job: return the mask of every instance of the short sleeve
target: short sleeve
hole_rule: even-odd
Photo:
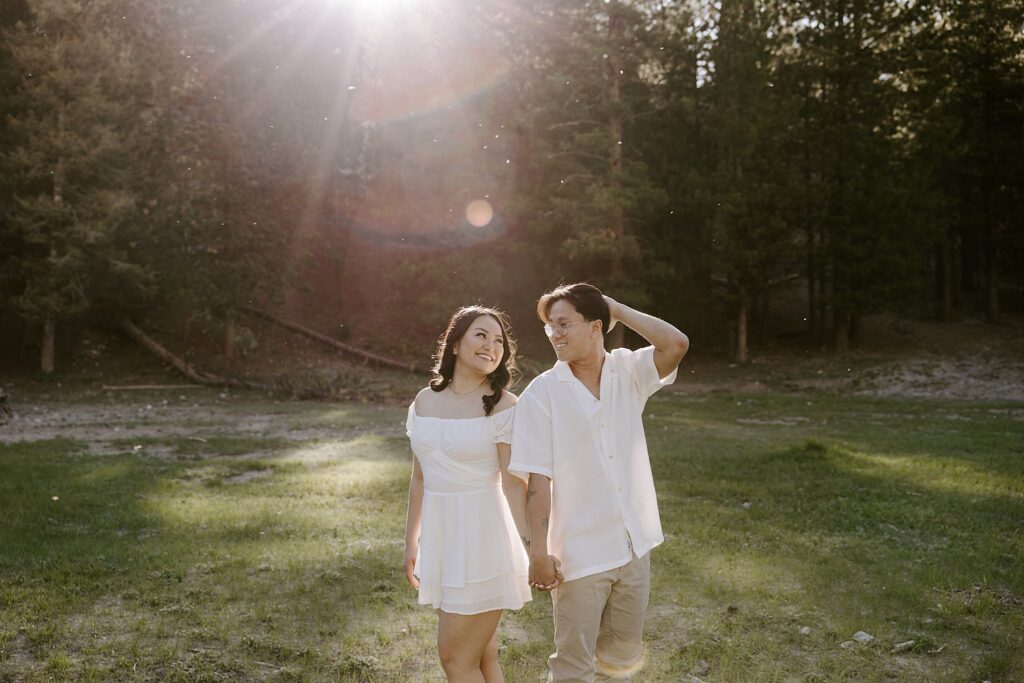
[[[415,400],[409,407],[407,415],[406,430],[407,436],[411,438],[416,415],[415,410]]]
[[[512,443],[515,407],[514,406],[497,413],[492,414],[492,419],[494,431],[494,442],[510,444]]]
[[[672,384],[677,377],[678,367],[664,378],[660,378],[653,356],[655,349],[653,345],[635,351],[623,350],[615,350],[623,355],[621,366],[631,373],[635,384],[641,395],[647,398],[663,387]]]
[[[550,408],[547,404],[543,389],[538,387],[535,380],[522,394],[515,408],[516,413],[513,428],[511,460],[507,471],[527,482],[531,473],[535,473],[551,478],[553,470],[553,444]]]

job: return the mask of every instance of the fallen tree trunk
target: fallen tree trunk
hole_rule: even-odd
[[[195,384],[145,384],[141,385],[103,385],[102,390],[119,391],[146,390],[174,390],[195,389],[200,387]]]
[[[269,385],[222,377],[195,369],[182,359],[173,354],[143,332],[128,319],[121,319],[117,326],[128,336],[153,354],[168,363],[180,373],[195,383],[210,386],[245,388],[269,391],[278,391],[277,387]]]
[[[416,367],[414,364],[406,363],[361,349],[352,345],[343,343],[298,324],[287,321],[254,307],[242,306],[237,309],[244,312],[342,351],[385,366],[409,371],[415,373],[425,373],[426,371]]]

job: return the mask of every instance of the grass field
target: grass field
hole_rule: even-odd
[[[64,400],[55,415],[42,403],[23,412],[42,427],[13,438],[0,431],[0,681],[63,680],[250,680],[431,681],[443,678],[434,653],[435,614],[418,606],[401,573],[405,495],[410,467],[402,407],[269,401],[256,395],[226,396],[203,390],[168,403],[158,395]],[[802,681],[1024,681],[1024,405],[865,398],[818,394],[717,394],[656,396],[649,405],[647,425],[667,543],[654,552],[646,663],[637,681]],[[541,681],[552,637],[548,596],[538,594],[522,612],[506,614],[500,628],[501,656],[508,681]],[[852,638],[859,630],[875,637],[864,644]]]

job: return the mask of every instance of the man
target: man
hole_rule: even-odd
[[[672,325],[617,302],[587,283],[559,287],[541,297],[536,308],[558,359],[554,367],[538,376],[524,391],[517,405],[509,471],[528,481],[528,515],[531,531],[530,582],[541,590],[552,590],[556,651],[548,660],[550,682],[630,681],[643,659],[642,630],[650,589],[650,553],[663,539],[641,414],[648,398],[658,389],[674,381],[678,365],[688,349],[688,338]],[[604,336],[619,321],[653,344],[637,351],[622,349],[604,352]]]

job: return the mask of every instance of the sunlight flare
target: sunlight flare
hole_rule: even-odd
[[[467,207],[465,212],[467,221],[474,227],[480,228],[489,225],[494,216],[493,208],[487,200],[483,199],[477,199],[470,202]]]

